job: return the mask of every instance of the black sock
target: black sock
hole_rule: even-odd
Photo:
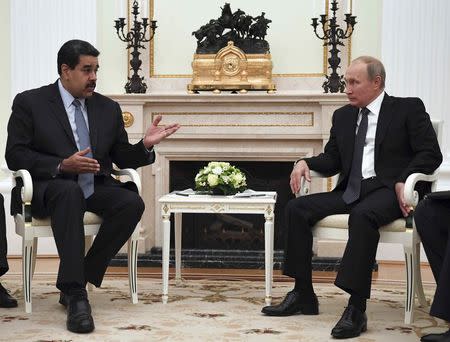
[[[353,293],[350,297],[348,304],[351,305],[355,306],[357,308],[362,312],[365,312],[366,310],[366,303],[367,299],[358,295],[354,294]]]
[[[294,290],[298,292],[307,296],[313,296],[314,294],[314,290],[311,282],[309,281],[305,281],[301,279],[297,278],[295,278],[295,283]]]

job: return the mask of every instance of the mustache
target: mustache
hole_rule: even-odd
[[[96,82],[91,82],[87,84],[86,87],[87,88],[91,88],[91,87],[95,88],[96,86]]]

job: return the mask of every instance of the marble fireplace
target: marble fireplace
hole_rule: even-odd
[[[141,226],[139,252],[145,253],[162,245],[162,228],[158,198],[172,190],[170,177],[172,168],[184,162],[219,160],[233,162],[258,163],[265,162],[286,164],[291,163],[299,158],[320,153],[328,139],[333,111],[347,102],[345,94],[293,93],[284,93],[268,94],[259,92],[244,94],[224,93],[217,95],[211,93],[193,94],[167,94],[161,93],[116,95],[110,96],[121,104],[130,141],[139,141],[155,116],[159,114],[163,116],[162,123],[178,122],[181,126],[178,132],[155,147],[156,161],[152,166],[140,169],[142,178],[143,194],[146,207]],[[325,190],[330,187],[329,180],[316,180],[312,186],[313,191]],[[289,173],[285,169],[280,168],[285,175],[287,188]]]

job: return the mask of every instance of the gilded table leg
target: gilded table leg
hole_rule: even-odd
[[[163,304],[167,304],[168,300],[168,294],[169,272],[169,263],[170,241],[170,213],[167,215],[163,214],[162,218],[163,226],[163,234],[162,257],[162,280],[163,284],[162,299]]]
[[[273,250],[274,222],[273,207],[269,207],[265,214],[265,305],[271,305],[271,301],[272,299],[271,294],[272,290],[273,268]]]
[[[175,278],[177,282],[181,280],[181,257],[182,235],[182,213],[175,213],[175,262],[176,274]]]

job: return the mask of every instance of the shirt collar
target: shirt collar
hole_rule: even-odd
[[[368,105],[365,107],[370,110],[370,112],[378,116],[380,111],[383,100],[384,99],[385,91],[384,91]]]
[[[59,90],[65,109],[67,110],[73,102],[75,98],[74,98],[72,94],[65,89],[60,79],[58,79],[58,86]],[[80,100],[81,106],[84,110],[85,108],[85,98],[78,98],[79,102]]]

